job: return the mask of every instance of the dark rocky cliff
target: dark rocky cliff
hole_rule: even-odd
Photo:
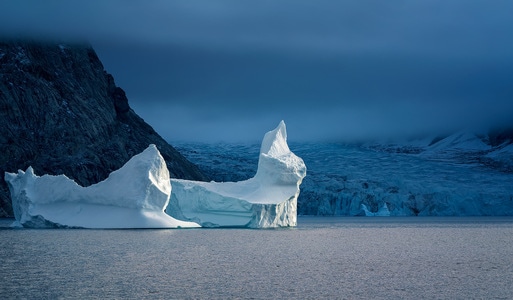
[[[156,144],[167,163],[172,177],[179,178],[201,180],[207,179],[196,166],[188,161],[161,137],[131,109],[124,91],[115,85],[113,77],[105,71],[103,66],[93,49],[87,45],[75,45],[13,41],[0,41],[0,173],[2,177],[0,181],[0,217],[13,215],[8,188],[3,178],[4,172],[12,172],[32,166],[37,174],[65,174],[80,184],[85,186],[104,180],[109,173],[119,168],[132,156],[142,151],[151,143]]]

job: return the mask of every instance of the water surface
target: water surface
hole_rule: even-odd
[[[513,294],[513,217],[435,217],[415,218],[299,217],[299,226],[295,228],[264,230],[222,229],[143,230],[7,229],[9,220],[0,220],[0,258],[1,298],[54,298],[201,299],[251,298],[256,299],[284,298],[319,299],[463,299],[473,298],[510,299]]]

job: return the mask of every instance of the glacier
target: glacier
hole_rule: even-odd
[[[297,199],[299,195],[301,182],[306,175],[306,166],[302,159],[290,151],[287,142],[286,124],[282,120],[275,129],[266,133],[261,144],[257,171],[253,178],[235,182],[204,182],[176,179],[171,179],[173,189],[171,195],[170,203],[166,212],[176,218],[195,222],[205,227],[238,227],[261,228],[286,227],[297,225]]]
[[[150,145],[146,150],[130,159],[124,166],[113,172],[103,181],[87,187],[83,187],[64,175],[53,176],[49,175],[38,176],[34,174],[34,170],[30,166],[25,172],[21,170],[16,173],[5,173],[5,180],[8,184],[11,196],[15,219],[13,226],[20,226],[34,228],[54,228],[58,227],[85,228],[189,228],[200,227],[198,223],[178,220],[163,212],[169,202],[171,190],[170,177],[166,164],[155,145]]]
[[[301,193],[298,199],[298,215],[347,216],[375,216],[379,215],[404,216],[513,216],[513,141],[506,141],[493,145],[480,135],[458,132],[441,139],[435,135],[413,139],[394,141],[381,141],[364,143],[320,142],[293,142],[289,144],[296,154],[304,160],[308,167],[308,175],[301,184]],[[241,180],[251,177],[256,170],[256,161],[258,157],[258,145],[249,143],[228,144],[184,143],[175,145],[186,157],[197,164],[201,170],[216,181],[230,181]],[[230,164],[219,164],[219,160]]]

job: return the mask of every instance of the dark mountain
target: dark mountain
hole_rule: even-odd
[[[0,41],[0,173],[3,179],[4,172],[12,172],[32,166],[38,175],[49,174],[64,174],[84,186],[99,182],[107,177],[109,173],[119,168],[134,155],[142,151],[150,144],[155,144],[166,161],[172,177],[199,180],[207,179],[196,166],[187,160],[161,137],[131,109],[124,91],[115,85],[113,77],[107,73],[92,47],[88,45],[29,42],[23,41]],[[11,216],[12,211],[8,188],[4,180],[0,180],[0,216]]]

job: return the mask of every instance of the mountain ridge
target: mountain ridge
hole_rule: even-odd
[[[32,41],[10,40],[0,42],[0,173],[12,172],[32,166],[37,174],[64,174],[84,186],[96,183],[106,178],[109,173],[119,168],[134,155],[142,151],[150,144],[155,144],[165,159],[172,177],[196,180],[209,180],[204,174],[170,145],[148,124],[133,111],[129,104],[124,90],[117,86],[112,75],[106,72],[94,49],[86,43],[74,44]],[[0,217],[12,216],[8,187],[4,180],[0,180]]]

